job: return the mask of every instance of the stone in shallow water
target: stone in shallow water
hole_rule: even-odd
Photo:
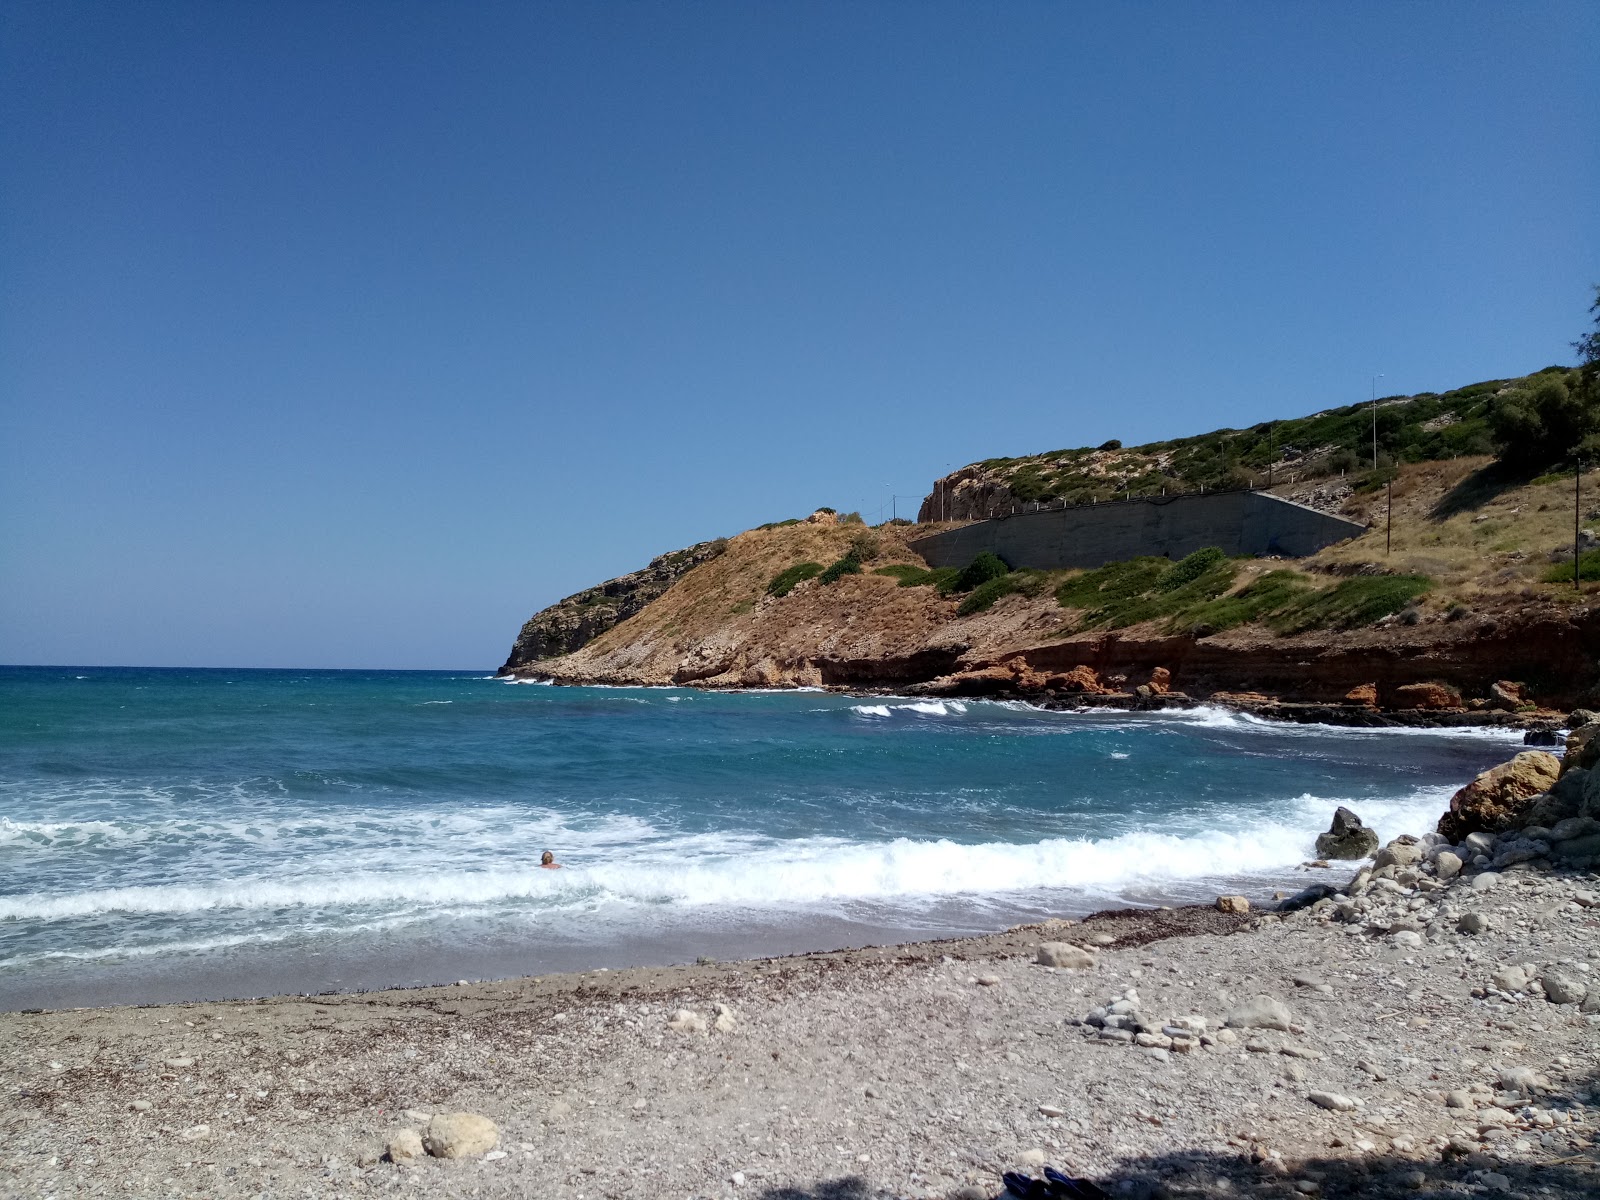
[[[1337,808],[1331,825],[1328,831],[1318,836],[1315,847],[1319,859],[1362,859],[1372,855],[1378,850],[1379,840],[1376,832],[1364,826],[1359,816],[1347,808],[1342,806]]]

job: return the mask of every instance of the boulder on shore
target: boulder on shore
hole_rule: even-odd
[[[1490,689],[1489,699],[1492,707],[1505,711],[1515,711],[1527,704],[1526,685],[1515,681],[1501,680],[1494,683]]]
[[[1352,688],[1346,693],[1344,699],[1346,703],[1358,704],[1371,708],[1376,708],[1378,695],[1376,683],[1365,683]]]
[[[1397,687],[1393,694],[1393,706],[1398,709],[1441,710],[1462,708],[1461,695],[1453,688],[1437,683],[1413,683]]]
[[[1436,830],[1451,842],[1459,844],[1470,834],[1477,832],[1496,833],[1520,827],[1525,813],[1535,800],[1557,782],[1561,761],[1546,751],[1527,751],[1518,754],[1510,761],[1481,773],[1452,797],[1449,811],[1440,818]]]
[[[430,1155],[440,1158],[455,1158],[474,1157],[487,1153],[494,1148],[498,1139],[498,1129],[494,1122],[478,1114],[460,1112],[433,1116],[421,1138],[423,1146]]]
[[[1377,850],[1380,843],[1377,833],[1364,825],[1359,816],[1347,808],[1341,806],[1336,809],[1330,829],[1317,837],[1315,845],[1318,858],[1351,860],[1371,857]]]

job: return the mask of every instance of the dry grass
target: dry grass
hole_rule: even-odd
[[[1330,548],[1305,561],[1312,570],[1346,570],[1368,563],[1396,573],[1429,575],[1440,585],[1432,603],[1522,595],[1526,589],[1559,593],[1558,585],[1541,583],[1553,550],[1571,546],[1573,530],[1573,478],[1544,483],[1518,482],[1499,477],[1487,458],[1404,466],[1393,486],[1392,550],[1385,547],[1386,498],[1382,491],[1354,498],[1346,511],[1373,524],[1367,534]],[[1583,513],[1600,510],[1600,472],[1584,472],[1583,491],[1594,498],[1582,504]]]

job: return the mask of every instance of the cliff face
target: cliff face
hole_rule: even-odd
[[[567,597],[532,616],[523,626],[500,673],[509,674],[544,660],[572,654],[664,594],[687,571],[719,556],[727,547],[726,539],[715,539],[655,558],[641,570],[618,577]]]

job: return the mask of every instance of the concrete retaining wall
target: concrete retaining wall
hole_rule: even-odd
[[[1366,526],[1261,492],[1243,491],[1140,499],[1019,514],[981,522],[922,538],[911,544],[933,567],[963,567],[982,551],[994,552],[1014,568],[1090,568],[1143,555],[1165,556],[1175,560],[1204,547],[1217,546],[1231,556],[1259,555],[1305,556],[1365,531]]]

